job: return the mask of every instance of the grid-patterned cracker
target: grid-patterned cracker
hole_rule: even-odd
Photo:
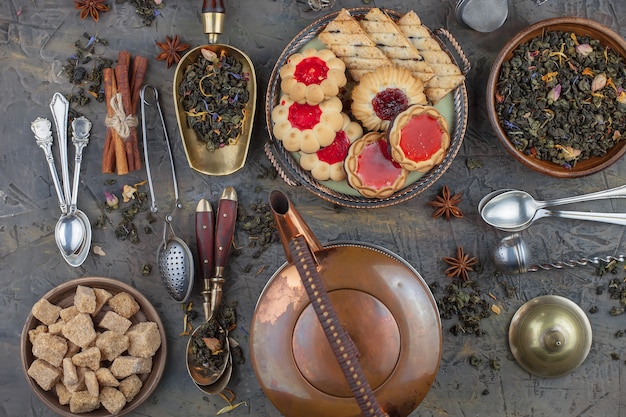
[[[428,28],[422,24],[418,15],[413,11],[409,11],[398,20],[397,24],[402,33],[406,36],[411,43],[421,54],[434,71],[434,75],[430,80],[425,83],[425,91],[429,100],[434,104],[454,89],[459,85],[464,82],[465,77],[449,55],[432,36]]]
[[[411,43],[398,27],[392,18],[378,8],[372,8],[363,18],[360,22],[360,24],[366,32],[383,52],[394,64],[405,68],[409,70],[424,83],[431,79],[434,75],[433,70],[420,53]]]
[[[349,73],[355,81],[359,81],[362,75],[384,65],[390,65],[391,61],[367,34],[355,18],[353,18],[346,9],[342,9],[339,13],[336,18],[329,22],[326,27],[318,36],[319,40],[328,48],[334,52],[336,56],[343,60]]]

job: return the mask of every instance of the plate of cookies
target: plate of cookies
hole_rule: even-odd
[[[270,139],[265,146],[265,152],[285,182],[292,186],[301,185],[319,197],[334,204],[355,208],[375,208],[398,204],[416,196],[435,183],[451,164],[459,150],[467,128],[468,104],[465,76],[471,66],[460,47],[449,32],[443,29],[433,32],[425,26],[415,11],[400,13],[390,9],[365,7],[342,9],[320,18],[301,31],[285,48],[278,59],[271,75],[266,96],[266,118]],[[464,66],[459,66],[439,35],[449,41]]]
[[[162,323],[156,310],[140,292],[126,284],[115,279],[100,277],[85,277],[66,282],[52,289],[33,305],[22,332],[21,341],[21,354],[22,364],[28,383],[42,402],[59,415],[68,416],[121,416],[135,409],[150,396],[158,384],[163,373],[167,354],[166,337]]]

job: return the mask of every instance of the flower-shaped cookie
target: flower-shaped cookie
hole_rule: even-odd
[[[273,124],[273,133],[276,138],[281,141],[286,150],[292,152],[301,151],[307,153],[314,153],[322,147],[330,145],[334,140],[336,132],[342,128],[344,121],[342,114],[342,103],[339,98],[333,97],[316,105],[302,104],[295,102],[287,95],[283,95],[278,105],[272,110],[271,117]]]
[[[350,147],[345,162],[345,168],[349,184],[365,197],[375,198],[383,198],[391,196],[394,192],[404,187],[408,175],[408,171],[392,160],[388,152],[388,146],[385,134],[378,132],[370,132],[354,142]]]
[[[340,59],[329,49],[320,49],[308,48],[301,52],[295,53],[288,58],[284,66],[280,69],[281,85],[281,90],[293,100],[299,103],[306,103],[310,105],[315,105],[330,97],[337,96],[340,88],[344,86],[347,82],[344,62]]]
[[[414,104],[428,104],[422,81],[418,78],[413,76],[409,70],[396,66],[384,66],[365,74],[354,88],[352,94],[352,113],[356,119],[360,120],[365,128],[374,131],[385,131],[395,116]]]
[[[398,115],[392,123],[388,136],[392,158],[407,170],[411,171],[426,172],[443,161],[450,144],[450,137],[446,120],[435,108],[430,106],[414,105]]]
[[[300,164],[303,169],[310,171],[312,176],[316,179],[322,181],[330,180],[339,181],[346,179],[346,173],[344,167],[344,161],[348,153],[348,149],[352,143],[363,135],[363,130],[360,124],[353,121],[344,113],[342,113],[344,122],[343,126],[335,135],[334,141],[329,145],[320,149],[314,153],[308,153],[300,152]]]

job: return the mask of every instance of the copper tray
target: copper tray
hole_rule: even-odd
[[[86,277],[68,281],[52,289],[42,297],[54,304],[64,307],[72,305],[76,287],[80,285],[105,289],[114,295],[120,292],[125,292],[131,294],[140,306],[140,310],[130,319],[133,324],[144,321],[152,321],[157,323],[161,337],[161,346],[153,357],[152,371],[148,374],[138,375],[143,383],[142,388],[132,401],[123,408],[117,416],[128,414],[148,399],[157,386],[163,374],[167,355],[166,337],[163,325],[157,312],[150,302],[136,289],[120,281],[114,279],[101,277]],[[35,359],[32,353],[32,346],[27,333],[41,323],[30,313],[24,325],[21,336],[21,357],[24,374],[29,384],[39,399],[54,412],[60,415],[68,417],[99,417],[111,415],[103,406],[89,413],[75,414],[70,412],[69,405],[60,405],[56,396],[52,391],[44,391],[27,373],[29,366]],[[100,314],[107,310],[106,306]]]
[[[275,138],[272,132],[271,112],[278,103],[280,96],[280,82],[279,71],[290,55],[300,50],[307,44],[316,42],[317,35],[324,29],[327,24],[337,16],[339,11],[329,14],[313,22],[298,34],[285,48],[277,60],[269,80],[266,98],[266,121],[270,138],[265,145],[265,152],[285,182],[291,186],[301,185],[317,196],[334,204],[355,208],[376,208],[389,206],[409,200],[433,185],[449,167],[459,151],[466,131],[468,118],[468,99],[466,87],[464,83],[443,99],[435,106],[448,120],[451,137],[451,143],[447,154],[441,164],[424,174],[414,172],[409,175],[406,187],[386,198],[369,198],[362,196],[348,185],[346,181],[319,181],[312,177],[308,171],[302,169],[294,154],[284,149],[281,142]],[[448,39],[464,62],[463,72],[468,73],[470,65],[460,47],[449,32],[439,29],[436,33]],[[371,8],[349,8],[347,10],[357,19],[365,15]],[[391,9],[382,9],[397,21],[403,14]],[[439,41],[444,51],[450,52],[437,36],[432,36]]]

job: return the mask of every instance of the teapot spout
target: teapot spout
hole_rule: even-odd
[[[275,190],[270,193],[269,202],[279,233],[283,247],[289,263],[293,262],[289,244],[292,239],[298,236],[303,235],[313,255],[323,247],[299,214],[287,196],[279,190]]]

